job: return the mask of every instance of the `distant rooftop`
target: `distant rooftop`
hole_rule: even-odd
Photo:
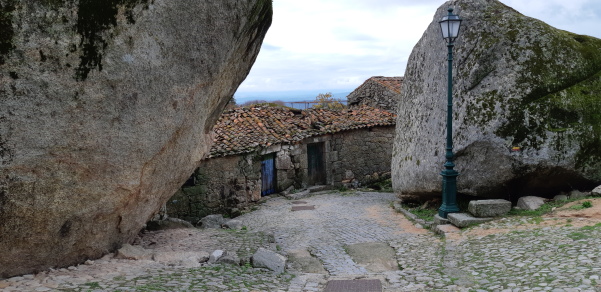
[[[374,76],[365,81],[365,83],[366,83],[371,80],[376,82],[384,86],[397,93],[401,93],[401,86],[404,78],[402,77],[390,77],[378,76]]]
[[[396,116],[391,112],[366,106],[337,111],[324,109],[314,109],[300,110],[289,108],[258,105],[247,107],[237,108],[224,112],[214,127],[214,144],[211,150],[210,157],[226,156],[251,152],[266,147],[277,144],[292,144],[309,137],[339,132],[348,130],[381,126],[395,125]]]

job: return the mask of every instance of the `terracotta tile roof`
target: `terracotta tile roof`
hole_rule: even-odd
[[[401,87],[404,77],[391,77],[377,76],[373,76],[366,80],[363,84],[358,87],[355,91],[361,90],[363,86],[373,81],[384,86],[392,91],[396,93],[400,93],[401,91]]]
[[[403,77],[389,77],[375,76],[370,78],[372,80],[384,86],[397,93],[401,93],[401,86],[403,79]]]
[[[243,107],[224,112],[214,127],[214,144],[211,150],[210,157],[226,156],[250,152],[276,144],[292,144],[309,137],[355,129],[381,126],[394,125],[396,117],[393,113],[383,110],[365,106],[338,111],[323,109],[298,110],[289,108],[259,105],[257,106]]]

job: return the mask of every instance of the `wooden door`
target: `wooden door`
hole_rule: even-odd
[[[275,164],[275,154],[270,154],[265,156],[261,163],[261,173],[262,181],[261,196],[265,196],[271,194],[276,193],[277,185],[276,173]]]
[[[309,185],[321,185],[326,184],[326,174],[324,160],[324,142],[320,143],[315,143],[307,144],[308,166],[308,181]]]

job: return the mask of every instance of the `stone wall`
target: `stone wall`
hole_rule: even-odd
[[[217,213],[224,213],[228,214],[235,213],[235,209],[257,201],[261,198],[261,161],[258,155],[251,154],[244,156],[230,156],[204,160],[187,182],[167,203],[167,212],[170,216],[180,218],[195,223],[204,216]]]
[[[345,186],[349,187],[367,184],[390,177],[392,146],[394,135],[394,126],[355,130],[305,139],[300,143],[292,145],[276,145],[259,152],[242,155],[213,158],[204,160],[188,181],[167,203],[167,212],[169,216],[184,219],[194,223],[206,215],[220,213],[235,216],[243,209],[251,206],[261,198],[261,161],[265,155],[275,153],[275,161],[277,184],[277,191],[282,191],[292,187],[299,189],[309,187],[307,143],[324,143],[324,164],[326,176],[326,184],[336,187]]]
[[[356,181],[363,185],[384,179],[390,178],[390,174],[392,153],[392,146],[394,139],[394,126],[376,127],[365,130],[358,130],[336,134],[332,142],[332,150],[331,155],[333,162],[332,172],[334,184],[347,184]]]

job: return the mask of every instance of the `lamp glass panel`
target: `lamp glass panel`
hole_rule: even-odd
[[[458,35],[460,27],[460,21],[449,21],[450,30],[450,34],[451,38],[456,38]]]
[[[444,20],[440,22],[441,29],[444,40],[445,39],[449,38],[449,31],[450,33],[449,26],[449,21],[446,21]]]

